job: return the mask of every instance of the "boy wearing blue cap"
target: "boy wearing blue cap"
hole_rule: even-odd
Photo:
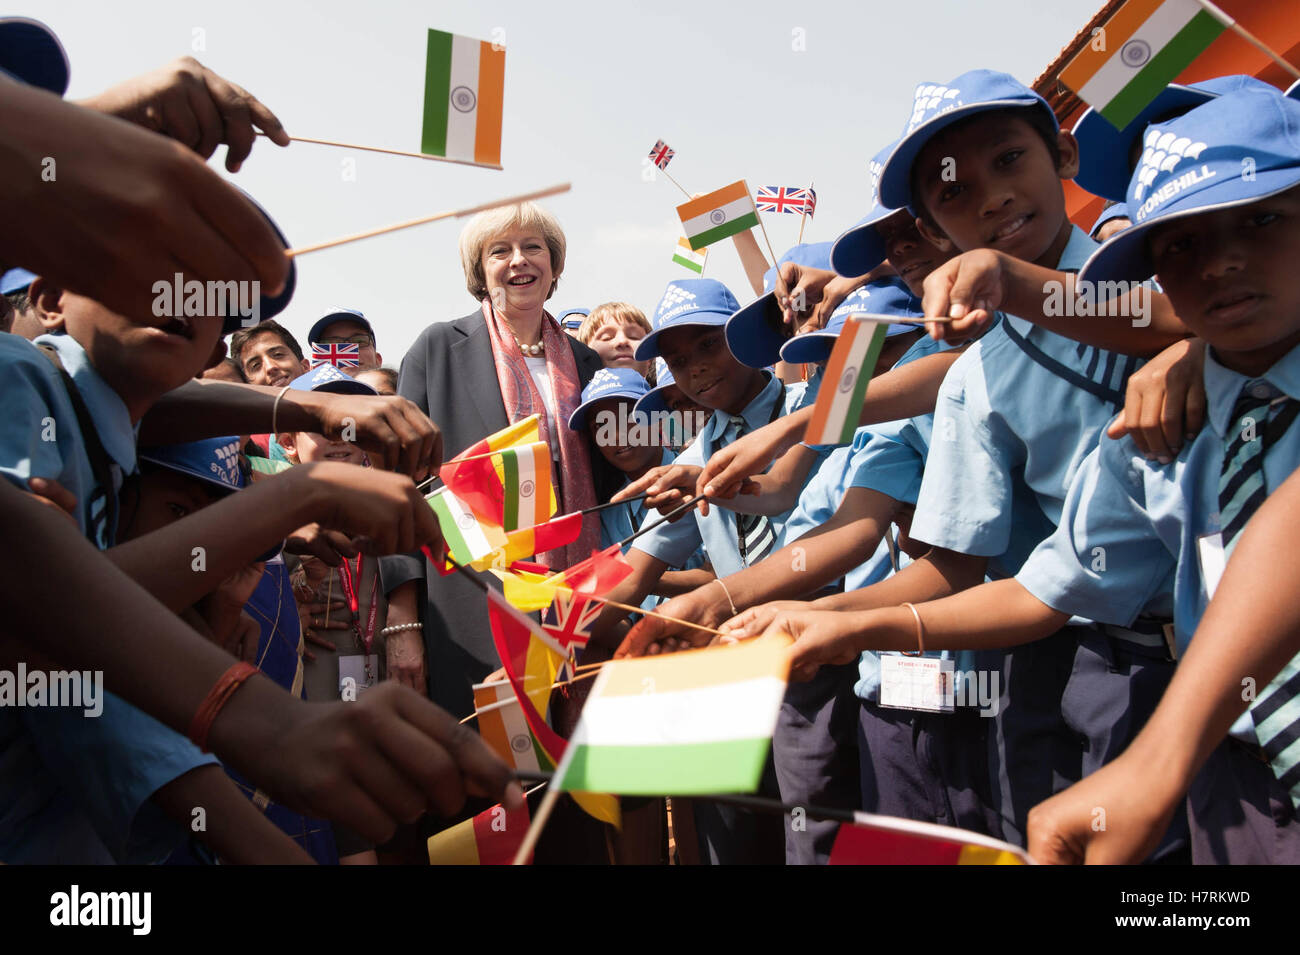
[[[6,414],[0,425],[0,474],[24,489],[32,476],[55,480],[75,496],[78,527],[101,549],[113,547],[118,529],[117,487],[136,467],[134,426],[158,397],[189,379],[219,355],[220,319],[171,317],[147,326],[116,314],[93,301],[37,277],[30,289],[50,333],[34,344],[13,336],[0,336],[0,357],[9,372],[3,384]],[[2,855],[8,859],[157,859],[186,831],[155,815],[150,798],[164,787],[211,763],[193,744],[107,693],[102,717],[90,721],[57,709],[4,710],[7,772],[0,800],[7,806]],[[403,512],[391,504],[357,523],[361,498],[377,505],[381,497],[343,473],[305,476],[307,483],[267,485],[263,493],[244,495],[111,551],[114,562],[175,611],[191,605],[214,586],[292,530],[319,518],[368,525],[370,533],[392,536],[384,525]],[[418,521],[427,509],[412,485],[406,510]],[[190,807],[204,803],[190,800],[179,816],[188,824]],[[224,329],[227,333],[241,321],[231,315]],[[91,766],[97,785],[85,785]],[[39,800],[20,795],[39,791]]]
[[[1023,485],[1052,524],[1059,520],[1070,479],[1123,399],[1123,382],[1139,360],[1080,345],[1014,316],[1007,316],[967,350],[946,375],[935,412],[935,431],[911,529],[912,537],[936,549],[885,582],[845,596],[843,606],[876,607],[937,598],[980,583],[993,556],[1005,567],[1018,567],[1030,550],[1012,534],[1025,515],[1012,505]],[[944,85],[920,84],[905,134],[881,170],[881,202],[916,210],[921,231],[939,245],[966,250],[989,247],[1048,269],[1076,270],[1096,246],[1066,218],[1061,180],[1073,177],[1078,159],[1072,136],[1059,130],[1051,107],[1035,93],[1006,74],[977,69]],[[1125,722],[1088,716],[1099,700],[1114,700],[1119,713],[1149,714],[1172,670],[1154,621],[1139,632],[1074,627],[1005,655],[1000,664],[1002,693],[991,751],[1006,839],[1022,840],[1025,816],[1032,805],[1082,774],[1085,757],[1099,761],[1123,742],[1111,738]]]
[[[1211,423],[1168,465],[1146,461],[1129,438],[1101,441],[1078,470],[1056,532],[1038,547],[1013,581],[1001,581],[908,613],[892,610],[860,615],[850,625],[870,630],[862,639],[874,646],[899,644],[919,628],[931,645],[990,646],[1007,639],[1032,640],[1076,612],[1128,626],[1155,607],[1172,608],[1174,645],[1184,650],[1216,586],[1223,565],[1249,515],[1300,461],[1300,433],[1290,426],[1300,407],[1295,345],[1300,342],[1300,304],[1290,274],[1300,239],[1300,106],[1278,95],[1228,94],[1145,133],[1150,151],[1134,174],[1127,199],[1136,223],[1095,252],[1082,271],[1084,280],[1138,279],[1156,273],[1182,319],[1211,345],[1204,373]],[[1195,781],[1188,802],[1193,860],[1221,862],[1300,861],[1294,709],[1295,662],[1269,685],[1255,691],[1253,704]],[[800,660],[834,659],[847,637],[802,630]]]

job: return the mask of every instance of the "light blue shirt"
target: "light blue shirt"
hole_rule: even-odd
[[[1033,553],[1017,580],[1044,603],[1062,612],[1088,615],[1104,622],[1128,627],[1139,615],[1172,611],[1176,642],[1180,655],[1186,649],[1208,603],[1197,543],[1202,536],[1218,532],[1218,485],[1226,446],[1234,430],[1233,407],[1245,389],[1261,389],[1260,394],[1300,399],[1300,349],[1292,349],[1259,379],[1249,379],[1220,365],[1210,349],[1205,366],[1208,426],[1167,466],[1147,461],[1130,438],[1101,440],[1099,448],[1085,462],[1070,493],[1059,529]],[[1269,491],[1278,488],[1300,463],[1300,423],[1294,423],[1265,451],[1264,476]],[[1233,735],[1256,742],[1248,713],[1233,726]]]
[[[188,837],[188,831],[164,816],[148,798],[161,787],[194,768],[216,762],[183,737],[106,691],[101,716],[88,718],[80,708],[0,708],[0,860],[8,862],[102,863],[159,861]],[[13,335],[0,335],[0,403],[0,475],[25,490],[29,476],[51,477],[78,497],[78,524],[84,534],[100,515],[103,505],[74,410],[57,370],[33,344]],[[83,348],[68,335],[37,338],[54,346],[86,405],[105,450],[113,460],[115,484],[135,469],[135,433],[124,403],[91,366]],[[76,594],[76,566],[48,569],[67,578],[70,594]],[[103,527],[99,535],[102,547],[110,543],[115,529]],[[86,608],[108,613],[112,608]]]
[[[806,381],[797,382],[787,386],[787,392],[790,397],[790,405],[789,412],[793,412],[814,404],[819,393],[825,368],[825,363],[817,363]]]
[[[706,517],[692,510],[693,517],[663,524],[638,538],[631,546],[673,567],[681,567],[703,544],[718,578],[743,570],[746,565],[740,554],[735,513],[723,507],[713,506]],[[767,382],[741,414],[746,423],[747,433],[764,426],[781,414],[789,413],[793,399],[779,379],[769,375]],[[719,448],[731,416],[724,411],[715,411],[690,447],[677,458],[679,463],[700,466]],[[791,511],[770,517],[779,542],[781,530]],[[647,521],[659,520],[660,514],[648,515]]]
[[[1101,431],[1122,406],[1125,380],[1140,365],[1140,360],[1081,344],[1011,315],[1003,319],[954,362],[941,387],[934,419],[934,434],[912,526],[913,538],[962,553],[990,557],[1002,555],[1004,566],[1019,567],[1038,541],[1017,540],[1016,525],[1024,508],[1015,507],[1018,486],[1027,488],[1053,528],[1060,520],[1066,494],[1080,465],[1096,445]],[[1064,271],[1077,270],[1097,245],[1076,226],[1057,266]],[[1031,357],[1027,350],[1037,352],[1055,371]]]

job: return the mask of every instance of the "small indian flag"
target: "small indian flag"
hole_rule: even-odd
[[[596,681],[553,780],[558,789],[637,795],[683,795],[730,792],[754,792],[758,787],[788,678],[788,637],[761,637],[742,644],[606,663]]]
[[[430,29],[428,33],[421,152],[500,168],[501,136],[503,105],[505,50],[496,44]]]
[[[867,387],[885,339],[890,318],[886,316],[872,317],[864,315],[847,320],[830,355],[804,439],[806,443],[813,445],[847,444],[852,443],[866,396]]]
[[[520,771],[537,772],[551,768],[551,764],[537,745],[509,680],[493,683],[477,684],[473,686],[474,702],[481,739],[507,764]],[[545,712],[545,706],[539,712]]]
[[[745,181],[741,180],[678,206],[677,210],[691,250],[698,251],[713,243],[759,225],[758,213]]]
[[[1059,73],[1059,79],[1118,129],[1124,128],[1180,73],[1233,22],[1214,5],[1193,0],[1128,0],[1096,33],[1092,41]]]
[[[438,518],[446,545],[456,563],[468,564],[485,556],[506,545],[507,539],[501,528],[482,524],[468,507],[458,498],[445,488],[440,488],[426,498]]]
[[[500,471],[504,492],[504,530],[512,531],[546,522],[557,508],[551,480],[551,458],[548,443],[534,442],[500,451]]]
[[[684,237],[680,237],[677,242],[677,246],[674,253],[672,261],[698,274],[703,274],[707,256],[707,249],[697,252],[692,249],[688,240]]]

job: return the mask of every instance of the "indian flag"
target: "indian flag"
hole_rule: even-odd
[[[501,528],[482,524],[466,504],[445,488],[440,488],[426,498],[438,518],[446,545],[453,559],[459,564],[468,564],[490,554],[495,550],[505,546],[507,539]]]
[[[757,790],[787,683],[789,638],[763,637],[735,645],[606,663],[598,676],[552,783],[560,789],[636,795],[684,795]]]
[[[519,811],[511,812],[498,805],[456,825],[433,835],[426,841],[430,865],[510,865],[531,823],[526,803]]]
[[[881,316],[875,319],[862,316],[846,321],[828,361],[804,440],[810,445],[851,444],[858,425],[868,386],[887,333],[889,317]]]
[[[758,214],[745,181],[741,180],[678,206],[677,210],[691,250],[698,251],[713,243],[759,225]]]
[[[500,474],[504,491],[504,530],[512,531],[546,522],[557,507],[551,479],[551,458],[548,443],[535,442],[500,451]]]
[[[1128,0],[1105,24],[1089,44],[1061,72],[1058,78],[1118,129],[1124,128],[1180,73],[1233,22],[1213,4],[1202,5],[1198,0]]]
[[[936,824],[854,811],[853,822],[841,825],[832,848],[829,865],[1016,865],[1033,864],[1033,860],[1020,848],[975,832]]]
[[[481,739],[507,764],[520,771],[539,772],[553,767],[536,742],[510,682],[502,681],[493,683],[477,684],[473,686],[474,702]],[[547,708],[545,699],[539,711],[544,714]],[[549,697],[549,682],[547,686],[547,697]]]
[[[503,106],[505,50],[485,41],[430,29],[428,33],[421,152],[499,168]]]
[[[678,239],[672,261],[698,274],[703,274],[707,256],[707,249],[697,252],[692,249],[690,243],[684,236]]]

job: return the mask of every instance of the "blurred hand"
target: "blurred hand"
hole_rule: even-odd
[[[288,392],[283,399],[305,408],[315,423],[311,429],[329,438],[355,443],[369,454],[375,467],[409,476],[419,482],[434,474],[442,463],[442,436],[439,428],[410,400],[395,396],[342,395],[320,392]]]
[[[70,519],[74,524],[79,526],[77,516],[77,498],[58,482],[52,479],[32,477],[28,481],[28,489],[31,496],[42,503]]]

